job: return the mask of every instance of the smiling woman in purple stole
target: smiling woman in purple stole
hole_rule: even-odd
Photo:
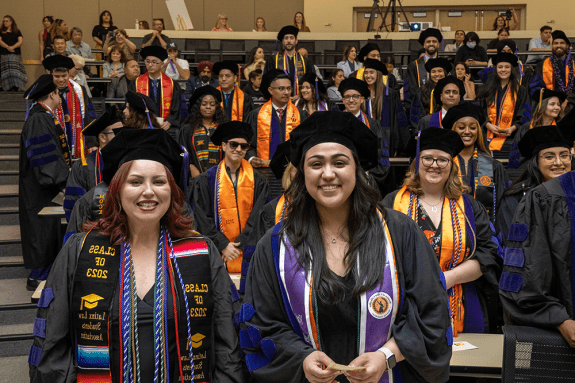
[[[233,321],[232,303],[239,299],[219,254],[212,242],[194,231],[192,219],[183,215],[184,195],[179,186],[186,181],[180,146],[162,129],[123,129],[102,151],[104,162],[103,178],[109,185],[101,220],[84,225],[85,233],[74,234],[66,243],[57,258],[40,297],[33,333],[35,337],[29,356],[30,382],[65,383],[69,382],[166,383],[214,382],[243,383],[240,349]]]
[[[377,163],[377,141],[374,133],[349,112],[317,112],[291,132],[291,162],[298,170],[286,193],[288,204],[285,218],[261,239],[252,258],[248,274],[244,302],[240,311],[240,344],[246,355],[247,366],[256,382],[377,382],[424,381],[443,382],[448,380],[452,341],[447,300],[442,275],[426,238],[413,221],[395,211],[385,209],[380,203],[377,190],[369,184],[365,171]],[[333,363],[362,368],[344,373],[327,367]]]

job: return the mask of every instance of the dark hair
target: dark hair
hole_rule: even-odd
[[[534,156],[526,162],[525,169],[521,175],[506,189],[502,195],[502,199],[504,197],[526,192],[530,189],[542,184],[544,179],[538,165],[538,156]],[[498,211],[501,201],[496,208]]]
[[[59,36],[65,40],[68,41],[70,38],[70,32],[68,31],[65,32],[60,29],[60,25],[66,20],[60,19],[55,19],[50,28],[49,32],[51,37],[52,37],[52,41]]]
[[[43,101],[47,99],[48,99],[51,94],[57,93],[59,92],[58,89],[55,89],[55,90],[47,94],[36,99],[36,101]]]
[[[428,81],[420,87],[421,101],[422,107],[425,112],[425,115],[427,115],[430,107],[431,97],[431,92],[435,89],[436,84],[430,77]],[[434,112],[435,112],[441,109],[438,103],[434,103]]]
[[[283,73],[277,76],[268,84],[266,85],[271,86],[271,82],[272,83],[278,80],[286,79],[291,81],[290,77],[287,74]]]
[[[466,34],[463,42],[466,43],[470,41],[475,41],[477,44],[475,49],[477,49],[477,45],[478,47],[481,40],[477,34],[476,32],[471,31]]]
[[[497,20],[501,17],[504,21],[504,25],[507,25],[507,22],[504,16],[500,15],[498,15],[495,19],[493,25],[493,31],[499,30],[498,29]]]
[[[43,20],[49,19],[47,20],[51,22],[49,23],[53,23],[54,21],[54,20],[53,16],[44,16],[42,20],[43,23],[45,21]]]
[[[163,18],[153,18],[153,22],[156,21],[161,21],[162,23],[162,28],[165,28],[165,23]]]
[[[309,83],[308,81],[304,81],[309,84],[312,91],[312,101],[308,101],[306,100],[302,97],[300,97],[298,103],[298,107],[299,107],[305,110],[308,104],[309,103],[313,103],[312,104],[316,110],[319,110],[319,103],[320,101],[324,101],[327,105],[330,101],[329,97],[325,94],[320,91],[319,94],[319,101],[316,97],[316,93],[315,82],[313,83]],[[302,85],[303,86],[304,83],[303,80],[300,84],[300,90]],[[322,81],[320,80],[318,79],[318,81]]]
[[[500,88],[500,78],[497,72],[497,65],[495,65],[494,69],[488,78],[481,90],[479,98],[487,100],[487,105],[490,105],[494,103],[496,99],[497,92]],[[511,86],[511,92],[512,100],[515,101],[518,90],[518,85],[515,73],[512,69],[511,71],[508,85]]]
[[[138,22],[143,24],[142,25],[144,29],[149,29],[149,24],[146,20],[142,20]]]
[[[99,19],[99,25],[101,26],[103,23],[103,18],[104,14],[108,13],[110,15],[110,19],[109,23],[110,25],[110,29],[113,25],[113,21],[112,16],[110,11],[106,10],[105,10],[100,14]]]
[[[247,57],[246,63],[244,64],[244,68],[245,68],[255,62],[255,55],[260,47],[258,46],[254,47],[253,47]],[[263,48],[262,49],[263,51]]]
[[[17,34],[18,32],[18,28],[16,23],[13,17],[9,15],[5,15],[4,18],[8,18],[12,22],[11,29],[12,32]],[[5,33],[3,32],[7,32],[7,28],[2,23],[2,27],[0,28],[0,32]]]
[[[394,58],[393,55],[386,55],[381,57],[381,62],[384,64],[390,64],[394,66],[395,68],[396,63]]]
[[[458,32],[463,32],[464,36],[465,39],[465,31],[463,30],[456,30],[455,33],[456,36]],[[456,41],[455,38],[454,38],[453,42],[455,45]]]
[[[194,130],[203,123],[203,117],[201,114],[200,107],[202,100],[208,95],[203,95],[190,109],[190,114],[188,118],[185,123],[190,125]],[[220,103],[218,103],[216,98],[216,108],[215,113],[213,117],[213,122],[215,122],[218,126],[226,122],[228,122],[228,118],[226,114],[223,110]]]
[[[499,30],[497,36],[498,34],[498,36],[505,31],[505,33],[506,31],[508,35],[510,35],[510,31],[509,28],[505,27],[500,29]]]
[[[61,35],[58,35],[54,36],[52,40],[53,42],[53,43],[57,40],[64,40],[66,41],[65,37]]]
[[[293,26],[297,28],[298,27],[297,25],[296,18],[297,14],[301,14],[302,16],[302,25],[301,29],[302,31],[306,29],[306,24],[305,17],[301,11],[299,11],[294,14]]]
[[[540,29],[540,33],[544,32],[546,30],[552,30],[552,27],[551,27],[547,25],[543,26]]]
[[[130,105],[128,105],[130,116],[125,120],[125,125],[130,127],[144,129],[148,127],[149,123],[148,118],[145,112],[139,110],[134,108]],[[151,110],[149,112],[150,119],[153,127],[159,129],[161,128],[156,118],[156,116]]]
[[[253,90],[253,82],[256,78],[258,76],[262,76],[263,74],[262,70],[258,69],[255,69],[249,73],[249,79],[248,77],[249,83]],[[261,84],[260,85],[261,87]]]
[[[454,73],[456,73],[456,71],[455,71],[458,65],[463,65],[465,69],[465,73],[468,74],[470,74],[470,69],[468,65],[464,62],[460,61],[462,62],[459,62],[455,63],[454,68]]]
[[[327,88],[334,86],[335,86],[335,82],[334,79],[337,75],[339,72],[343,72],[343,70],[341,69],[335,69],[329,76],[328,85],[327,83]]]
[[[83,35],[83,34],[82,30],[78,27],[73,27],[71,31],[70,30],[70,35],[72,36],[74,32],[78,32]]]
[[[120,62],[125,64],[127,61],[126,62],[126,57],[124,52],[123,49],[121,49],[119,45],[116,44],[111,47],[106,57],[106,61],[110,63],[112,63],[112,59],[111,56],[112,52],[116,51],[120,52],[121,55]]]
[[[351,49],[355,48],[356,50],[356,60],[354,61],[357,61],[357,56],[359,53],[354,45],[346,45],[343,52],[343,59],[344,63],[347,59],[348,61],[349,52],[350,54]]]
[[[97,222],[86,222],[82,227],[82,231],[97,230],[100,234],[110,236],[110,242],[117,246],[120,242],[121,237],[130,239],[130,233],[127,215],[121,207],[121,199],[120,195],[122,187],[128,177],[129,171],[134,161],[129,161],[120,166],[120,167],[111,181],[106,196],[102,216]],[[184,215],[183,210],[185,199],[184,193],[177,185],[175,180],[168,168],[164,166],[171,191],[170,205],[167,211],[160,221],[162,225],[165,225],[167,230],[172,236],[181,238],[193,235],[193,219]]]
[[[349,242],[343,262],[347,265],[348,274],[354,277],[355,285],[352,293],[355,298],[376,287],[382,280],[386,256],[393,256],[385,251],[386,245],[384,228],[378,215],[378,210],[382,213],[384,220],[387,216],[387,212],[380,202],[380,195],[378,189],[370,184],[368,177],[359,164],[357,154],[353,152],[353,158],[356,165],[355,173],[356,179],[355,187],[350,196],[349,210],[347,220]],[[291,201],[287,207],[286,218],[282,226],[280,233],[285,235],[299,254],[298,263],[313,273],[313,289],[320,301],[326,304],[334,304],[344,300],[346,286],[332,274],[327,264],[324,244],[322,240],[321,220],[316,207],[316,202],[306,190],[304,167],[304,154],[292,183],[286,191],[286,200]],[[358,257],[361,269],[357,270]]]
[[[376,71],[376,79],[374,84],[370,85],[370,89],[373,85],[375,95],[372,100],[372,106],[373,108],[372,113],[374,120],[378,121],[381,119],[383,99],[384,93],[383,93],[386,86],[383,83],[382,77],[384,77],[380,71]],[[365,102],[361,107],[365,113]],[[366,81],[365,80],[365,70],[362,80]]]

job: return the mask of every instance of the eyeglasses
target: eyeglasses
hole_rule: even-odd
[[[278,89],[281,93],[285,92],[289,92],[291,93],[293,89],[292,87],[270,87],[273,89]]]
[[[538,157],[542,158],[547,165],[551,165],[555,163],[558,156],[562,163],[570,163],[573,157],[574,156],[570,153],[562,153],[557,156],[552,154],[543,155]]]
[[[228,145],[232,148],[230,149],[237,149],[239,145],[240,148],[241,146],[241,150],[247,150],[250,146],[250,144],[248,143],[241,143],[234,141],[228,141]]]
[[[161,61],[150,61],[146,60],[143,62],[147,65],[158,65],[162,63]]]
[[[437,167],[441,169],[445,168],[450,162],[450,160],[445,158],[440,157],[438,158],[434,158],[430,156],[423,156],[425,157],[421,157],[422,164],[426,167],[431,167],[435,162],[437,166]]]
[[[356,94],[352,95],[346,95],[342,97],[343,100],[348,101],[352,99],[355,101],[357,101],[363,96]]]

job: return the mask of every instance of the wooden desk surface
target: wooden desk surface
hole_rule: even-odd
[[[479,348],[471,350],[457,351],[453,352],[451,360],[450,369],[452,376],[466,376],[485,377],[500,378],[502,368],[504,335],[500,334],[461,334],[453,340],[456,342],[466,341]]]

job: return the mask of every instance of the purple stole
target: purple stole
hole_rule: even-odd
[[[433,127],[442,128],[441,117],[442,110],[439,110],[439,111],[432,114],[431,115],[430,120],[429,127]]]
[[[308,344],[318,350],[318,341],[317,320],[314,315],[311,286],[313,285],[311,271],[307,272],[298,264],[298,252],[291,245],[288,238],[274,235],[272,240],[275,263],[285,308],[292,326],[297,334]],[[383,280],[375,289],[363,294],[360,298],[361,306],[361,311],[359,327],[359,355],[368,352],[374,352],[384,345],[391,336],[391,328],[401,308],[400,296],[401,294],[392,242],[387,226],[384,225],[386,238],[386,260]],[[394,382],[393,370],[384,373],[378,383]],[[279,228],[279,223],[274,230],[275,235]]]

